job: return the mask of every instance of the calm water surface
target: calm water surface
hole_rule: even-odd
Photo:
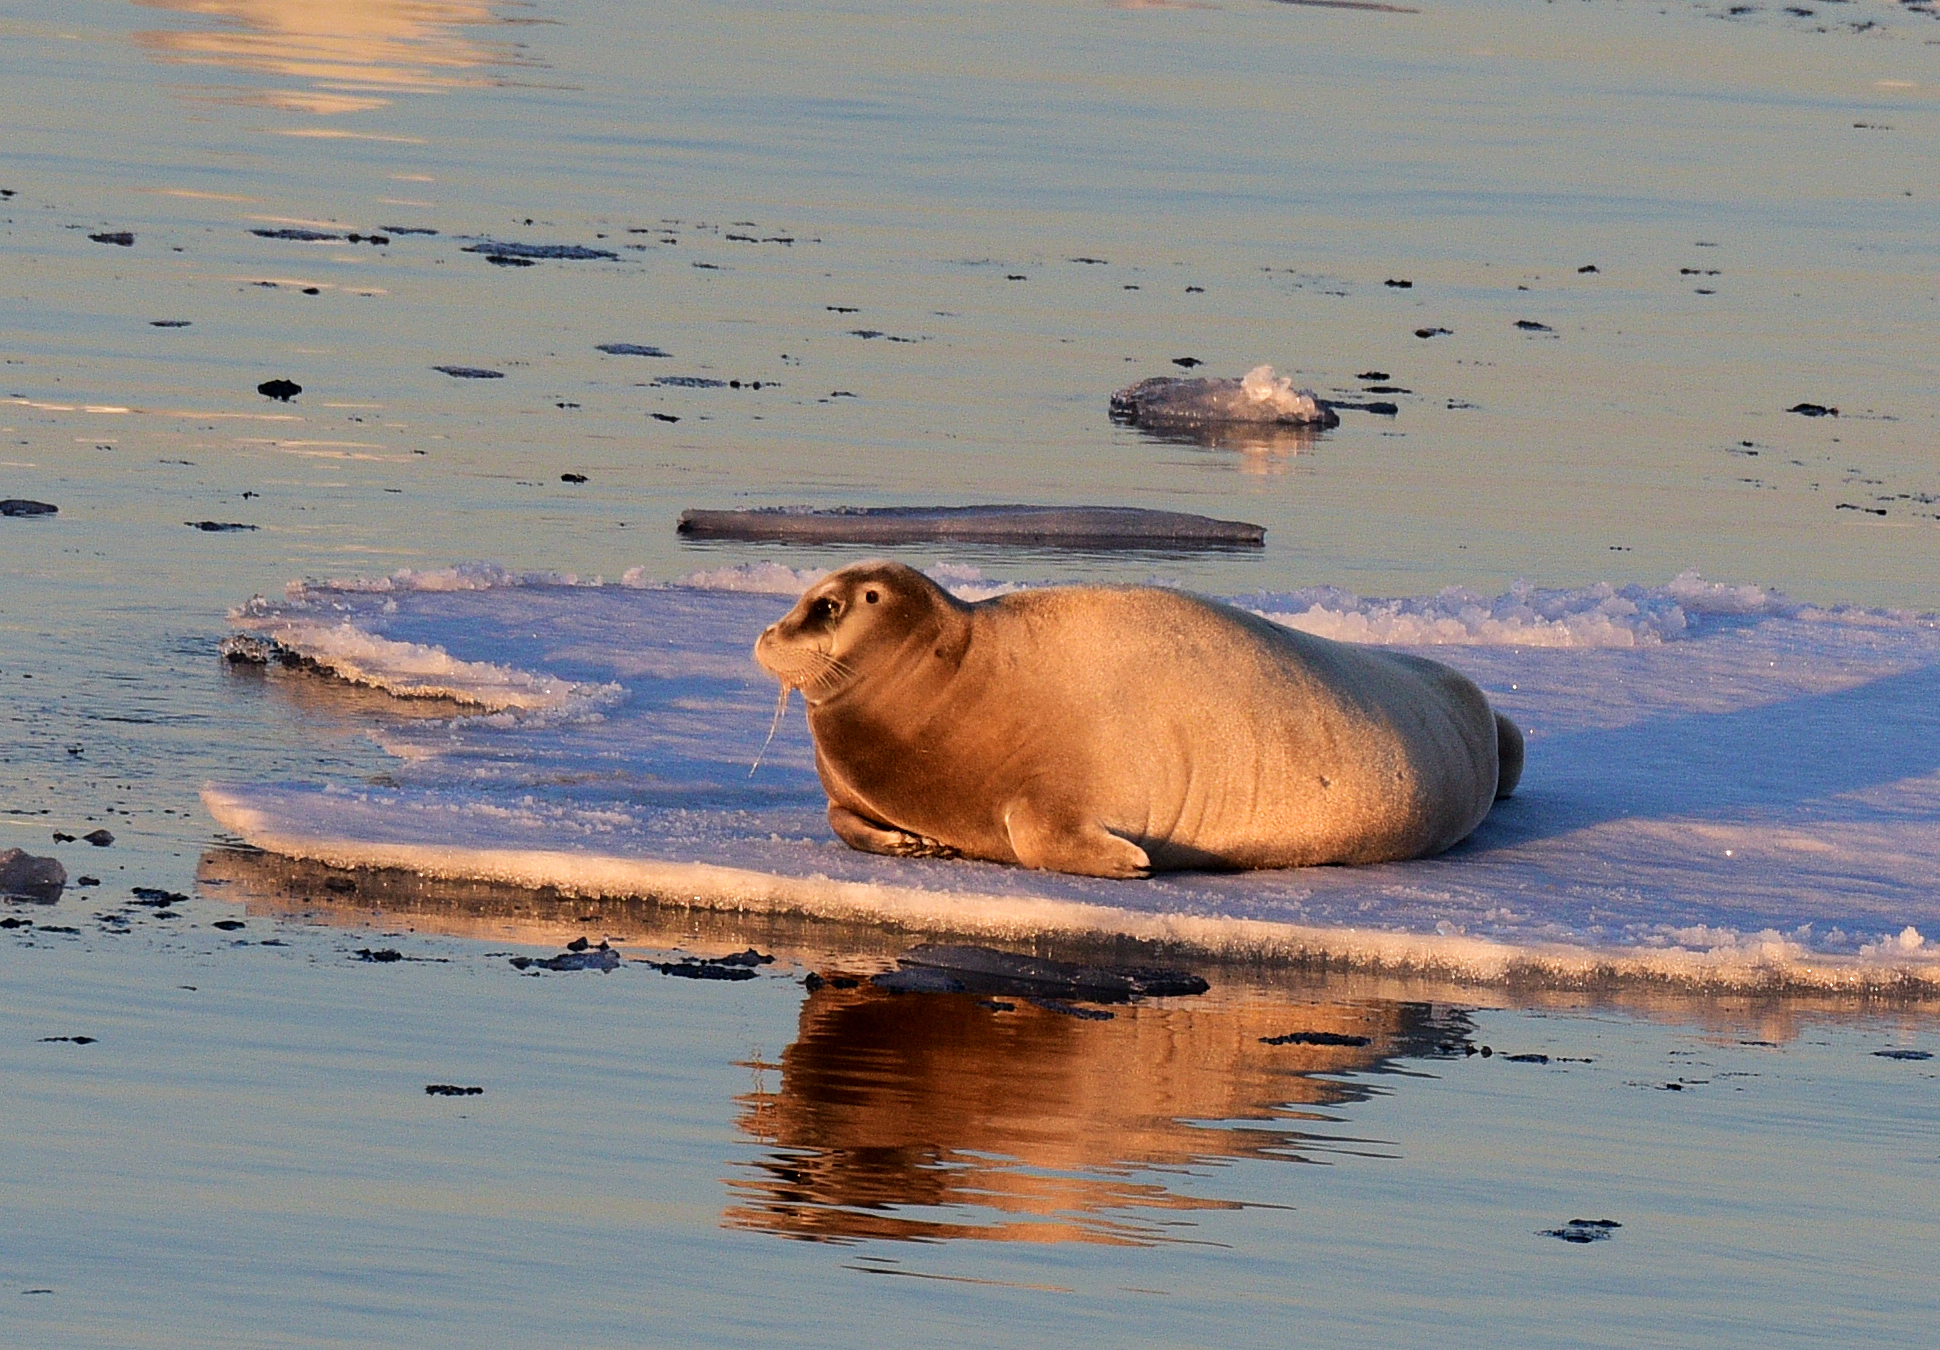
[[[0,8],[0,495],[58,503],[58,517],[0,519],[0,844],[59,854],[84,887],[0,936],[6,1151],[0,1340],[29,1345],[711,1342],[1321,1344],[1921,1343],[1933,1319],[1934,1071],[1873,1050],[1936,1048],[1931,1010],[1575,1001],[1217,971],[1211,995],[1118,1008],[1113,1019],[797,983],[804,972],[881,969],[914,935],[766,928],[641,909],[583,917],[529,896],[329,891],[322,877],[220,849],[194,795],[206,779],[377,775],[387,759],[340,715],[343,695],[271,699],[216,659],[230,606],[289,581],[488,558],[515,568],[661,576],[758,559],[827,564],[842,552],[680,545],[671,524],[684,506],[1069,502],[1177,508],[1266,525],[1265,550],[1207,557],[911,552],[1015,577],[1175,578],[1216,593],[1332,582],[1376,595],[1710,575],[1821,600],[1940,610],[1934,263],[1940,28],[1928,6],[1448,2],[1356,10],[1283,4],[690,4],[57,0]],[[1310,440],[1176,445],[1107,422],[1106,395],[1187,357],[1230,376],[1264,360],[1329,396],[1399,404]],[[504,960],[585,932],[648,950],[777,951],[763,979],[707,986],[647,970],[521,977]],[[1597,1244],[1540,1237],[1573,1217],[1623,1223]],[[1366,1038],[1367,1045],[1262,1045],[1293,1030]],[[127,904],[137,884],[191,896],[172,909]],[[611,256],[519,259],[507,244]],[[275,377],[303,386],[289,404],[255,392]],[[105,824],[115,845],[52,844]]]

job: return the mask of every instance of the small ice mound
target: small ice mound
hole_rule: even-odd
[[[587,584],[574,574],[548,571],[517,573],[493,563],[473,562],[439,568],[419,570],[404,568],[379,578],[333,578],[320,582],[292,581],[286,589],[293,600],[311,592],[330,591],[358,594],[427,592],[477,591],[503,587],[599,585],[598,578]]]
[[[1644,647],[1694,637],[1705,618],[1807,618],[1806,609],[1777,592],[1753,586],[1732,586],[1706,582],[1694,571],[1686,571],[1662,587],[1595,585],[1576,588],[1538,588],[1523,582],[1494,597],[1454,586],[1431,596],[1370,600],[1336,587],[1318,587],[1290,593],[1243,598],[1239,604],[1283,626],[1342,641],[1404,645],[1458,645],[1575,648]],[[1836,617],[1832,611],[1811,611],[1812,617]]]
[[[825,568],[796,568],[773,562],[754,562],[701,570],[684,575],[671,584],[678,587],[718,591],[779,595],[797,597],[828,572]],[[625,586],[647,588],[657,584],[648,580],[644,568],[635,567],[627,570],[621,579]]]
[[[276,660],[323,669],[348,682],[376,688],[404,698],[442,698],[479,708],[488,713],[536,713],[572,717],[594,714],[621,703],[625,693],[619,684],[582,684],[493,663],[461,660],[435,645],[396,641],[375,635],[351,621],[329,622],[282,616],[237,620],[255,634],[229,640],[223,652],[233,660],[261,663]]]
[[[928,576],[959,599],[972,603],[1031,588],[1033,583],[999,581],[985,576],[980,568],[963,564],[940,562],[921,570]]]
[[[1276,375],[1271,365],[1261,364],[1239,379],[1152,377],[1111,395],[1111,416],[1134,425],[1164,429],[1190,428],[1219,424],[1243,424],[1322,427],[1338,426],[1338,413],[1307,390],[1296,388],[1290,379]]]

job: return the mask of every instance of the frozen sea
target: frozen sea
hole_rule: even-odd
[[[0,1343],[25,1345],[622,1344],[1709,1345],[1930,1344],[1940,1215],[1940,460],[1935,453],[1940,22],[1930,4],[1156,2],[626,5],[594,0],[0,0],[0,496],[59,507],[0,520],[0,846],[61,858],[70,882],[57,901],[0,900]],[[1168,552],[940,544],[891,550],[969,598],[1076,580],[1180,585],[1325,636],[1408,647],[1463,668],[1530,732],[1524,788],[1454,852],[1410,865],[1120,883],[849,853],[829,837],[798,706],[760,759],[776,694],[747,651],[811,578],[869,549],[681,540],[683,508],[1004,504],[1154,507],[1264,525],[1263,548]],[[1345,408],[1337,429],[1163,437],[1108,420],[1108,395],[1151,375],[1237,376],[1262,363]],[[937,993],[870,982],[938,940],[1094,964],[1191,968],[1210,991],[1112,1004],[1020,984]],[[774,961],[694,980],[692,960],[753,949]]]

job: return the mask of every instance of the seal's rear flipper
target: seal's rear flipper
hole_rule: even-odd
[[[1495,797],[1498,801],[1511,796],[1519,783],[1524,763],[1525,749],[1522,733],[1511,720],[1498,711],[1495,715],[1498,744],[1498,780]]]
[[[1143,848],[1109,831],[1094,820],[1082,820],[1074,816],[1055,817],[1028,802],[1019,801],[1005,812],[1004,820],[1017,861],[1027,867],[1085,875],[1119,878],[1144,878],[1151,874],[1151,861]]]

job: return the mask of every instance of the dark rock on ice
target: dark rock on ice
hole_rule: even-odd
[[[88,238],[94,242],[131,248],[135,241],[133,233],[125,231],[114,231],[90,234]]]
[[[1538,1235],[1547,1236],[1577,1244],[1586,1244],[1609,1239],[1615,1230],[1623,1225],[1617,1221],[1605,1219],[1593,1220],[1573,1219],[1558,1228],[1538,1230]]]
[[[775,963],[775,958],[771,955],[763,954],[751,947],[740,952],[713,958],[700,958],[718,965],[754,968]]]
[[[205,532],[230,532],[257,531],[260,527],[254,524],[208,520],[184,522],[189,526]]]
[[[677,530],[683,537],[828,543],[837,542],[885,544],[939,541],[1090,548],[1192,549],[1263,545],[1265,528],[1244,522],[1224,521],[1184,513],[1117,507],[1007,506],[908,508],[767,508],[733,511],[683,511]]]
[[[301,386],[287,379],[277,378],[262,383],[257,386],[257,393],[274,400],[288,402],[303,391]]]
[[[666,975],[690,979],[716,981],[741,981],[755,979],[759,972],[751,966],[726,961],[697,958],[685,958],[674,962],[646,962],[653,968]]]
[[[454,1097],[483,1095],[484,1089],[479,1086],[464,1086],[449,1084],[426,1084],[424,1090],[427,1095]]]
[[[901,974],[916,971],[938,972],[972,992],[983,994],[1079,998],[1094,1002],[1121,1002],[1148,996],[1198,995],[1210,988],[1204,979],[1188,972],[1152,967],[1104,967],[1083,965],[965,945],[923,944],[898,957]]]
[[[624,342],[598,344],[596,349],[607,354],[662,358],[671,358],[672,354],[656,346]]]
[[[584,939],[576,939],[567,951],[550,958],[512,957],[508,963],[522,971],[533,969],[563,972],[587,970],[610,971],[618,968],[621,963],[620,954],[603,941],[595,948],[589,948]]]
[[[96,847],[106,847],[114,843],[115,837],[110,831],[104,828],[98,828],[81,836],[82,840]]]
[[[1275,376],[1272,366],[1260,365],[1239,379],[1154,377],[1113,393],[1108,404],[1112,418],[1142,427],[1169,430],[1231,424],[1315,426],[1336,426],[1339,418],[1309,391],[1296,389],[1288,379]]]
[[[56,505],[35,500],[9,498],[0,501],[0,516],[13,517],[33,517],[57,514],[59,509]]]
[[[574,245],[542,244],[524,244],[487,240],[478,243],[463,246],[463,251],[484,255],[491,261],[508,260],[617,260],[617,252]]]
[[[1371,1039],[1367,1036],[1321,1031],[1296,1031],[1275,1036],[1258,1038],[1262,1044],[1279,1046],[1291,1044],[1334,1047],[1363,1047],[1371,1044]]]
[[[1839,408],[1808,402],[1800,402],[1785,411],[1813,418],[1830,416],[1835,417],[1839,416]]]
[[[1027,996],[1025,1001],[1038,1008],[1061,1015],[1089,1021],[1115,1020],[1115,1013],[1101,1009],[1081,1007],[1061,999],[1037,996]]]
[[[437,365],[431,368],[454,378],[467,379],[497,379],[504,378],[504,372],[483,368],[452,365]]]
[[[858,977],[840,974],[826,976],[812,972],[802,980],[803,986],[811,992],[827,987],[842,990],[858,988],[863,981]]]
[[[0,894],[20,896],[45,902],[57,899],[67,880],[65,869],[57,858],[33,856],[18,848],[10,848],[0,852]]]
[[[968,992],[968,985],[944,971],[921,968],[906,968],[879,974],[871,978],[870,983],[873,987],[894,993],[916,993],[923,994]]]

